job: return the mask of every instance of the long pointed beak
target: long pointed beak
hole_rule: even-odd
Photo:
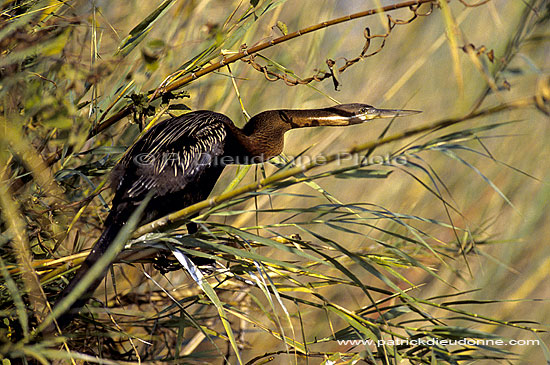
[[[383,118],[389,118],[413,115],[422,112],[416,110],[394,109],[379,109],[367,104],[353,103],[348,104],[339,104],[332,107],[320,109],[298,110],[290,110],[276,111],[279,119],[293,121],[292,128],[316,126],[344,126],[358,124],[374,119]]]
[[[364,118],[367,120],[382,118],[392,118],[396,117],[407,116],[417,114],[422,112],[416,110],[394,109],[380,109],[373,107],[369,107],[364,109],[355,117]]]

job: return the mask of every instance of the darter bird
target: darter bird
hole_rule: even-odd
[[[285,132],[297,128],[323,126],[348,126],[379,118],[390,118],[415,114],[420,111],[375,108],[369,105],[355,103],[338,105],[321,109],[297,110],[269,110],[256,115],[241,129],[235,126],[231,119],[222,114],[210,111],[196,111],[159,122],[134,143],[112,171],[112,187],[115,191],[111,210],[105,222],[105,229],[76,274],[58,297],[54,307],[74,289],[92,266],[105,252],[137,207],[150,195],[150,200],[138,223],[144,224],[203,200],[207,198],[226,165],[260,163],[280,154],[283,149]],[[59,328],[64,328],[80,310],[100,283],[108,268],[86,288],[85,294],[76,300],[57,320]],[[189,224],[188,230],[191,234],[198,229],[194,224]]]

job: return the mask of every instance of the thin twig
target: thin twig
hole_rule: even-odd
[[[276,45],[315,31],[356,19],[377,14],[404,8],[417,6],[428,3],[435,3],[439,0],[414,0],[386,6],[380,8],[372,9],[329,20],[265,42],[243,50],[238,53],[228,57],[224,56],[221,60],[188,75],[166,86],[160,93],[156,93],[150,101],[154,100],[191,82],[203,76],[244,58]],[[106,120],[98,125],[90,131],[88,138],[96,135],[130,114],[132,110],[131,105],[127,105],[122,109]]]

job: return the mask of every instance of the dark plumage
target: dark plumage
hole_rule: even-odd
[[[265,161],[281,153],[284,145],[284,133],[290,129],[315,126],[341,126],[361,123],[371,119],[415,114],[417,111],[377,109],[365,104],[345,104],[323,109],[303,110],[274,110],[263,112],[255,116],[241,129],[237,128],[229,118],[222,114],[209,111],[196,111],[158,123],[137,140],[112,171],[112,187],[115,191],[111,211],[105,222],[105,229],[74,277],[58,298],[56,304],[70,293],[109,246],[132,214],[150,192],[151,198],[140,220],[141,225],[207,198],[227,163],[247,164]],[[65,327],[82,307],[102,280],[103,274],[89,286],[86,295],[80,298],[56,320],[60,328]],[[193,226],[188,226],[193,232]]]

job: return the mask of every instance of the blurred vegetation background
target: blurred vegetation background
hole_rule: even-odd
[[[549,0],[432,1],[417,8],[418,18],[393,26],[397,20],[410,20],[413,13],[409,7],[357,19],[306,34],[261,51],[250,62],[235,61],[167,93],[162,87],[243,50],[331,19],[400,2],[380,0],[130,1],[3,1],[0,16],[0,76],[1,260],[0,355],[7,361],[137,363],[357,363],[541,363],[550,359],[548,334],[550,256],[548,206],[550,191],[549,105],[550,93]],[[55,297],[101,232],[112,192],[106,189],[109,171],[146,124],[190,110],[205,109],[225,113],[241,127],[249,115],[276,108],[313,108],[352,102],[368,103],[377,107],[423,110],[422,114],[393,121],[380,120],[345,128],[311,128],[292,131],[286,136],[285,155],[261,166],[226,168],[213,193],[213,197],[292,167],[292,156],[328,156],[360,146],[370,165],[352,160],[320,166],[230,199],[198,216],[204,231],[190,238],[178,224],[134,241],[72,327],[57,337],[40,336],[38,329]],[[201,244],[199,255],[213,257],[229,269],[210,272],[200,286],[182,269],[166,272],[166,259],[179,268],[172,255],[177,249],[192,255]],[[506,346],[367,345],[337,342],[346,339],[403,340],[434,339],[504,339]],[[339,72],[339,68],[363,53],[367,35],[375,36],[363,55],[380,50]],[[327,73],[324,80],[306,84],[289,82]],[[380,157],[402,158],[403,164],[376,163]],[[508,340],[539,340],[539,345],[512,345]],[[404,136],[403,131],[432,124],[421,133]],[[98,133],[98,126],[110,119],[115,123]],[[121,110],[129,110],[126,118],[110,118]],[[395,136],[392,143],[375,144],[386,136]],[[150,101],[153,92],[164,97]]]

